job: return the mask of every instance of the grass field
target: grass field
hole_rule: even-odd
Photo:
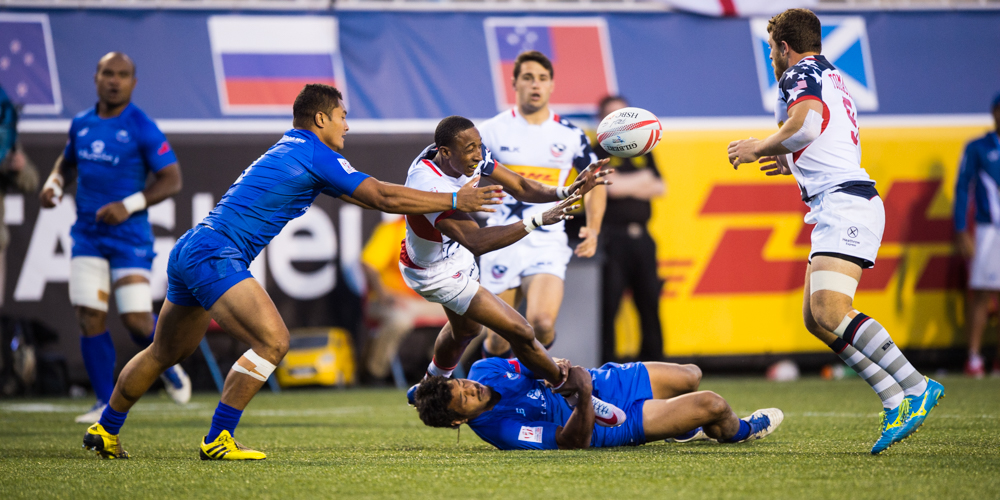
[[[200,462],[197,443],[207,429],[218,395],[198,393],[188,407],[175,406],[163,395],[149,395],[135,407],[121,435],[131,461],[100,461],[79,447],[86,426],[72,423],[72,416],[87,409],[85,402],[69,400],[0,400],[0,498],[324,498],[610,498],[951,498],[1000,498],[1000,379],[976,381],[954,377],[943,379],[947,396],[919,433],[876,458],[867,453],[877,436],[878,399],[859,378],[831,382],[814,379],[779,384],[757,379],[706,379],[701,387],[721,393],[742,417],[758,407],[780,407],[786,420],[774,434],[763,440],[743,445],[653,443],[636,448],[539,452],[497,452],[464,427],[457,443],[455,431],[425,428],[396,390],[288,391],[278,395],[262,391],[245,413],[236,437],[269,455],[267,461],[252,463]]]

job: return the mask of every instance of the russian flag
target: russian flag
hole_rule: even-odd
[[[339,49],[337,19],[332,17],[300,16],[211,16],[208,22],[221,109],[224,114],[266,114],[291,115],[294,99],[307,83],[322,83],[335,86],[346,96],[345,90],[339,83],[344,81]]]
[[[512,81],[514,64],[519,54],[529,50],[536,50],[546,55],[552,62],[557,86],[549,102],[556,111],[563,114],[594,113],[599,100],[607,95],[619,93],[606,22],[601,18],[487,18],[484,23],[498,110],[502,111],[516,105]]]

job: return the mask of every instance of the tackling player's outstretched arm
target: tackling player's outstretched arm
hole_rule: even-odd
[[[592,386],[590,373],[581,367],[575,366],[569,370],[567,382],[578,386],[578,403],[564,426],[559,428],[556,432],[556,443],[560,449],[582,449],[589,448],[595,423],[595,414],[592,403]]]
[[[580,200],[580,195],[573,195],[545,212],[538,214],[531,219],[516,222],[503,226],[492,226],[480,228],[478,224],[469,216],[461,213],[455,213],[438,221],[435,226],[443,234],[456,241],[477,256],[508,246],[523,238],[533,230],[544,225],[550,225],[573,217],[566,214],[579,207],[573,204]]]
[[[502,186],[506,192],[519,201],[531,203],[544,203],[558,201],[574,193],[585,195],[599,185],[611,184],[609,180],[603,178],[615,170],[602,168],[610,161],[606,159],[592,164],[579,175],[577,179],[572,185],[561,188],[549,186],[522,176],[508,169],[497,161],[490,177],[492,181]]]
[[[464,185],[453,198],[453,193],[435,193],[417,190],[399,185],[381,181],[370,177],[361,182],[350,196],[340,196],[346,201],[356,200],[358,205],[367,208],[380,210],[384,212],[402,214],[421,214],[457,210],[464,212],[495,212],[495,210],[486,206],[500,204],[503,193],[495,186],[477,188],[478,176]]]
[[[820,101],[813,99],[808,99],[789,107],[788,112],[789,116],[777,132],[763,140],[752,138],[731,142],[728,149],[730,163],[736,168],[741,164],[753,163],[764,157],[788,154],[803,149],[819,136],[821,132],[823,105]],[[820,117],[818,122],[815,117]]]

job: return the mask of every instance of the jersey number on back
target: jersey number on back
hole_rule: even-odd
[[[854,144],[857,145],[859,144],[859,138],[858,127],[856,119],[856,114],[853,108],[851,101],[844,96],[843,101],[848,117],[853,125],[853,130],[851,130],[851,137]]]

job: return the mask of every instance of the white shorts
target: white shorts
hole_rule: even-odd
[[[461,248],[448,258],[426,268],[411,267],[400,262],[399,267],[405,282],[409,287],[430,302],[441,304],[459,315],[464,315],[468,309],[471,302],[479,289],[479,271],[473,255],[467,249]]]
[[[880,197],[876,196],[870,199],[842,192],[827,191],[817,195],[807,203],[811,210],[804,218],[806,224],[816,224],[811,234],[810,261],[816,253],[833,253],[846,255],[867,261],[865,267],[873,267],[883,236],[885,221],[884,205]]]
[[[480,264],[483,270],[482,285],[488,290],[496,294],[521,286],[522,278],[537,274],[550,274],[564,280],[567,266],[573,252],[568,246],[568,238],[564,231],[545,232],[540,230],[536,230],[513,245],[480,256]]]
[[[969,289],[981,290],[1000,291],[1000,228],[987,224],[977,224],[975,234],[976,246],[970,269],[969,284]]]

